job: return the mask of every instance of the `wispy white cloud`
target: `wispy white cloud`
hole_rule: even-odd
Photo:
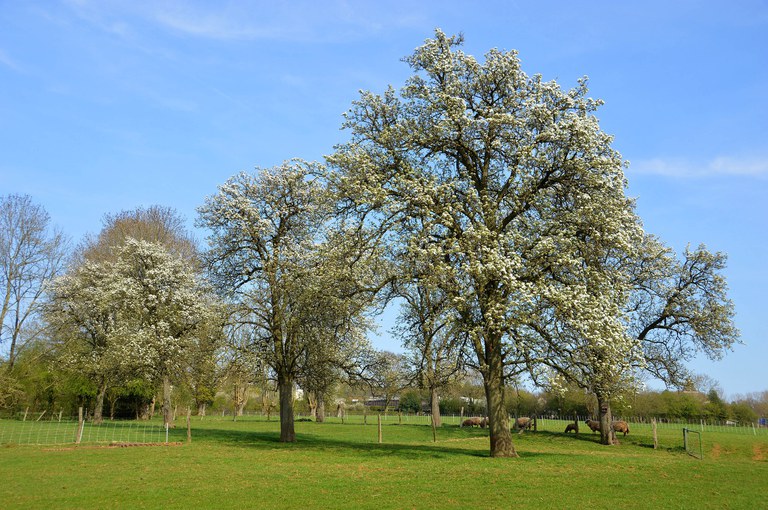
[[[715,176],[735,176],[768,177],[768,157],[743,157],[721,156],[707,161],[696,161],[680,158],[673,158],[669,159],[659,158],[631,162],[629,169],[629,174],[652,174],[680,178],[701,178]]]
[[[418,13],[418,9],[406,2],[393,6],[376,3],[350,2],[343,0],[328,2],[305,1],[289,2],[242,1],[232,2],[159,2],[138,0],[128,3],[115,3],[107,1],[79,0],[66,0],[68,6],[81,17],[113,33],[123,36],[128,27],[123,20],[130,19],[149,22],[167,30],[194,37],[224,40],[286,40],[308,42],[335,41],[346,38],[363,36],[397,27],[419,26],[426,19]]]
[[[15,71],[20,71],[21,69],[19,65],[0,47],[0,64],[11,69]]]

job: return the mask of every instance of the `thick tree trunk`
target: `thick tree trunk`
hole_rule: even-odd
[[[441,418],[439,404],[439,399],[436,387],[432,387],[430,393],[431,406],[432,422],[435,427],[441,427]]]
[[[609,401],[600,395],[597,395],[598,407],[600,426],[600,432],[601,438],[600,443],[604,445],[613,445],[617,443],[615,434],[612,427],[612,416]]]
[[[325,416],[325,403],[324,398],[322,394],[318,394],[316,404],[316,415],[315,415],[317,423],[323,423]]]
[[[169,377],[166,374],[163,378],[163,401],[162,406],[163,422],[164,426],[167,425],[171,428],[174,427],[172,419],[171,398],[171,386]]]
[[[206,410],[207,404],[203,402],[198,404],[198,416],[202,417],[206,416]]]
[[[278,375],[278,387],[280,403],[280,442],[295,442],[294,416],[293,403],[293,379],[285,375]]]
[[[490,435],[490,456],[495,457],[518,457],[512,442],[512,437],[509,426],[509,417],[504,402],[503,362],[501,352],[501,338],[485,340],[490,343],[486,348],[487,369],[483,371],[485,389],[488,412]]]
[[[106,380],[102,377],[97,391],[96,400],[93,418],[93,424],[99,425],[103,423],[103,413],[104,401],[107,388],[107,384]]]

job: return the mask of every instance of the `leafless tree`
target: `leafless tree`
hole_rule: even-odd
[[[46,284],[60,273],[65,263],[69,247],[68,241],[61,231],[51,226],[50,216],[42,206],[34,203],[28,195],[9,194],[0,198],[0,297],[2,304],[0,311],[0,344],[8,343],[8,371],[12,369],[17,356],[26,344],[40,336],[44,322],[34,320],[39,313]]]

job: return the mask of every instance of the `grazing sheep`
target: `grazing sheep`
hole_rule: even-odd
[[[472,427],[477,426],[482,427],[483,419],[478,417],[473,417],[467,419],[463,421],[461,426],[464,427]]]
[[[622,431],[625,437],[630,431],[627,422],[626,422],[622,420],[618,420],[613,422],[612,425],[613,430],[617,433],[622,433]]]
[[[578,425],[574,423],[570,423],[566,425],[565,433],[567,433],[570,431],[578,432],[577,426]]]
[[[593,431],[593,433],[600,430],[600,422],[598,421],[591,420],[587,419],[589,420],[585,420],[585,422],[589,428]]]
[[[489,419],[488,417],[484,417],[481,419],[480,426],[482,428],[486,428],[484,427],[489,426]]]
[[[516,430],[520,430],[521,432],[526,429],[530,429],[533,424],[533,420],[529,417],[520,417],[515,420],[513,427]]]

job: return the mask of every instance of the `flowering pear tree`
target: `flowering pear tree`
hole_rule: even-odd
[[[682,387],[691,377],[684,364],[700,351],[712,359],[717,359],[738,340],[738,332],[733,323],[733,305],[728,298],[725,280],[719,272],[724,268],[725,255],[718,253],[712,254],[702,246],[695,250],[686,249],[682,262],[652,235],[642,234],[636,241],[635,250],[619,255],[615,253],[595,261],[589,278],[609,278],[604,283],[594,282],[584,288],[601,288],[602,303],[592,309],[606,314],[603,320],[553,321],[530,328],[544,341],[536,345],[546,345],[545,350],[535,355],[526,352],[527,359],[537,359],[556,373],[558,378],[585,388],[596,395],[600,412],[602,444],[615,444],[615,436],[611,428],[610,402],[615,395],[637,384],[635,377],[643,370],[670,385]],[[610,329],[595,333],[583,330],[583,324],[610,324]],[[589,309],[573,297],[581,311]],[[593,243],[586,247],[592,252],[599,246]],[[564,323],[568,324],[567,329],[559,326]]]
[[[551,278],[552,273],[566,270],[578,273],[589,269],[579,257],[576,230],[581,229],[583,238],[624,249],[631,247],[633,236],[624,229],[635,221],[631,202],[624,195],[623,159],[611,146],[612,138],[602,132],[593,113],[601,103],[588,97],[586,80],[581,80],[576,88],[564,92],[557,83],[523,73],[516,52],[489,51],[482,62],[456,49],[462,38],[450,37],[439,31],[405,60],[415,72],[398,95],[392,87],[382,95],[364,91],[347,114],[344,126],[351,131],[351,141],[338,147],[328,161],[345,177],[351,207],[392,231],[412,217],[423,218],[425,227],[419,239],[407,235],[414,230],[401,228],[399,242],[414,254],[438,261],[432,268],[449,282],[443,285],[463,332],[469,337],[484,383],[490,418],[490,452],[492,456],[515,456],[504,402],[505,368],[518,348],[516,330],[531,321],[531,314],[546,315],[550,310],[537,306],[537,298],[543,295],[560,304],[581,291]]]
[[[104,398],[109,386],[119,380],[120,376],[126,372],[126,363],[130,358],[126,339],[130,337],[128,322],[124,320],[120,304],[123,299],[123,292],[114,274],[114,265],[110,262],[85,262],[54,280],[48,290],[48,301],[46,307],[46,321],[53,326],[54,337],[58,340],[61,359],[64,366],[77,371],[93,381],[97,390],[93,421],[98,424],[102,422]]]
[[[123,246],[116,248],[112,259],[95,262],[86,260],[52,285],[48,319],[65,334],[67,358],[75,366],[89,373],[98,386],[95,420],[101,420],[104,395],[109,384],[122,374],[137,374],[163,383],[163,413],[165,423],[170,423],[171,415],[170,395],[172,378],[178,378],[185,364],[185,350],[193,345],[194,334],[201,325],[214,320],[210,317],[219,308],[213,297],[187,261],[170,253],[159,244],[136,240],[128,237]]]
[[[371,262],[378,257],[375,243],[361,249],[358,240],[367,238],[360,227],[340,235],[345,228],[334,219],[334,200],[323,178],[324,169],[317,164],[295,160],[274,168],[261,170],[255,175],[241,173],[220,186],[217,194],[208,198],[200,210],[200,225],[210,229],[208,261],[219,288],[244,311],[239,319],[254,325],[253,347],[271,368],[277,380],[280,403],[281,442],[295,442],[293,407],[294,387],[309,368],[307,362],[317,363],[319,367],[336,358],[348,336],[340,333],[349,322],[360,316],[366,306],[365,295],[372,296],[375,292],[377,274]]]
[[[195,346],[195,334],[202,330],[203,326],[213,323],[221,316],[221,308],[213,294],[208,289],[206,283],[199,278],[192,266],[179,255],[175,255],[159,244],[129,238],[120,250],[115,267],[115,280],[121,287],[124,313],[132,333],[128,341],[133,362],[157,380],[162,381],[163,389],[163,414],[165,423],[171,423],[171,385],[173,378],[178,380],[185,365],[185,352]]]
[[[587,270],[576,274],[570,272],[553,274],[553,279],[561,284],[560,292],[544,294],[537,300],[542,313],[532,314],[530,322],[516,332],[524,336],[517,344],[522,346],[522,357],[530,364],[535,378],[538,363],[548,369],[544,373],[556,376],[549,378],[548,385],[556,391],[560,382],[574,384],[593,393],[597,400],[602,444],[615,444],[615,436],[612,430],[611,400],[618,394],[634,385],[631,374],[643,363],[639,340],[626,331],[624,310],[629,292],[628,279],[618,263],[608,263],[605,258],[601,264],[594,260]]]

